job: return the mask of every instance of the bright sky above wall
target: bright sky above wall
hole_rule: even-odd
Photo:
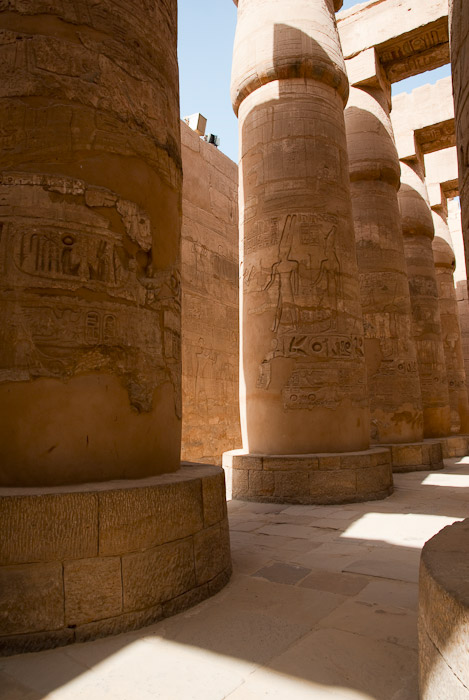
[[[207,132],[211,132],[219,136],[221,141],[220,149],[234,161],[238,161],[238,138],[237,121],[231,108],[230,93],[230,82],[232,51],[236,21],[236,8],[232,0],[178,0],[179,14],[179,56],[181,117],[200,111],[207,119]],[[441,78],[450,75],[450,66],[446,66],[393,85],[393,95],[404,91],[408,92],[425,83],[432,83]],[[347,9],[364,0],[344,0],[343,9]]]

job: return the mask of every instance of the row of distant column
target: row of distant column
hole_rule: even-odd
[[[353,75],[357,62],[345,67],[334,17],[342,0],[284,1],[239,0],[232,78],[232,98],[240,129],[240,396],[243,449],[225,456],[225,465],[233,468],[233,493],[242,498],[299,502],[338,502],[384,497],[392,488],[391,470],[441,468],[447,437],[469,431],[469,407],[453,278],[454,261],[446,219],[432,212],[426,191],[423,164],[416,160],[399,163],[390,116],[390,87],[373,49],[357,61],[373,63],[349,89],[348,73]]]

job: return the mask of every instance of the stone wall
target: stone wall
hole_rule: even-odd
[[[238,391],[238,223],[237,204],[238,166],[215,147],[205,142],[185,124],[181,122],[183,173],[182,274],[183,380],[182,390],[183,404],[182,459],[220,464],[223,452],[240,446]]]

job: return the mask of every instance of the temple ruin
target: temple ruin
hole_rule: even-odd
[[[138,629],[186,610],[221,591],[231,579],[232,567],[226,498],[261,505],[313,509],[326,505],[382,503],[393,493],[395,474],[444,474],[448,460],[469,456],[469,301],[467,271],[469,259],[469,4],[456,0],[371,0],[342,11],[342,0],[235,0],[237,19],[230,95],[239,126],[239,166],[204,138],[203,119],[180,121],[177,48],[177,0],[136,1],[11,0],[1,5],[0,176],[0,654],[5,656],[63,646]],[[467,521],[447,527],[425,545],[421,562],[419,636],[420,698],[469,698],[466,649],[469,581],[458,556],[467,551]],[[392,97],[392,84],[451,63],[452,76]]]

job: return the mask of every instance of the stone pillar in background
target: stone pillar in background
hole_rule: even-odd
[[[177,0],[74,2],[13,0],[0,4],[2,67],[0,98],[0,532],[0,654],[31,651],[133,629],[170,615],[215,592],[228,580],[231,569],[223,474],[217,467],[179,468],[181,418],[180,309],[180,263],[181,173],[177,51]]]
[[[365,334],[365,347],[371,415],[371,434],[373,443],[391,443],[394,471],[437,468],[442,466],[442,457],[437,445],[423,443],[423,413],[415,344],[412,333],[412,315],[397,192],[400,184],[400,167],[390,117],[390,86],[381,70],[378,59],[373,48],[346,62],[349,80],[358,87],[352,87],[345,113],[356,246]]]
[[[364,356],[363,329],[354,243],[343,110],[349,88],[336,27],[333,0],[239,0],[232,78],[232,102],[240,121],[240,185],[239,194],[241,251],[240,327],[240,403],[244,453],[233,475],[233,493],[242,497],[309,502],[361,499],[366,494],[384,495],[390,488],[389,463],[371,469],[375,453],[365,452],[339,472],[340,456],[335,456],[335,466],[318,465],[317,453],[344,453],[369,449],[369,413]],[[254,455],[264,455],[263,462]]]
[[[461,332],[458,311],[458,305],[454,283],[455,257],[452,245],[450,232],[448,227],[446,210],[432,211],[435,233],[435,237],[432,244],[434,257],[439,300],[442,334],[445,356],[451,414],[451,434],[469,433],[469,405],[462,347]]]
[[[450,433],[450,419],[449,396],[438,299],[438,295],[432,247],[434,228],[421,163],[416,159],[408,162],[401,161],[401,187],[398,195],[401,214],[407,270],[409,281],[413,320],[413,332],[416,345],[422,397],[424,421],[424,436],[428,438],[447,437]]]
[[[458,309],[459,320],[461,331],[462,350],[466,375],[466,384],[469,373],[469,300],[468,285],[464,251],[464,242],[462,236],[461,212],[458,200],[454,198],[447,200],[448,212],[448,224],[456,260],[456,266],[454,276]]]
[[[459,193],[461,204],[462,229],[465,248],[466,267],[469,267],[469,5],[466,0],[449,0],[450,45],[453,89],[455,108],[456,136],[458,154],[459,174]]]

